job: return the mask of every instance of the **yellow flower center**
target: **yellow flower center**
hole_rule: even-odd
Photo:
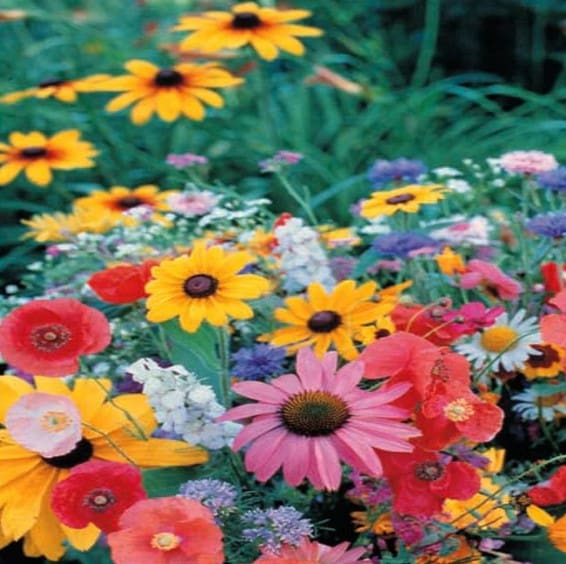
[[[161,532],[153,535],[151,542],[152,547],[162,551],[169,551],[173,550],[179,546],[181,542],[181,538],[174,534],[169,532]]]
[[[322,436],[329,435],[344,425],[349,418],[350,414],[347,404],[339,397],[324,391],[306,391],[291,396],[279,411],[284,424],[290,431],[298,435],[307,436]]]
[[[489,352],[500,353],[505,350],[510,350],[518,346],[515,342],[519,336],[515,330],[507,326],[496,326],[484,330],[480,338],[480,342],[482,347]]]
[[[456,422],[460,422],[467,421],[471,417],[472,417],[475,411],[473,405],[463,398],[459,398],[445,406],[444,411],[445,416],[451,421]]]
[[[47,431],[52,433],[56,433],[61,431],[65,429],[71,425],[72,419],[65,412],[59,411],[48,411],[41,416],[40,421],[40,426]]]

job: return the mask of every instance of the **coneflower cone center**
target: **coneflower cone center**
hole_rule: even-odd
[[[189,297],[196,298],[205,298],[214,294],[218,287],[218,280],[208,275],[200,274],[192,276],[185,281],[183,287],[184,291]]]
[[[140,198],[136,196],[126,196],[117,201],[118,208],[122,209],[127,210],[144,204],[145,202]]]
[[[83,505],[97,512],[102,512],[109,506],[113,505],[116,501],[116,498],[110,490],[105,488],[98,488],[90,491],[83,500]]]
[[[20,155],[25,158],[33,159],[43,157],[47,155],[47,150],[45,147],[33,146],[31,147],[27,147],[21,150]]]
[[[42,457],[43,461],[56,468],[63,469],[68,469],[88,461],[92,457],[93,451],[93,447],[90,441],[84,438],[82,438],[75,446],[73,450],[63,455],[48,458]]]
[[[313,437],[330,435],[345,424],[350,416],[348,405],[339,397],[324,391],[305,391],[290,397],[280,409],[280,415],[286,428],[297,435]]]
[[[155,85],[163,87],[168,87],[177,86],[183,83],[184,78],[182,74],[177,71],[173,69],[162,69],[155,75],[154,80]]]
[[[496,327],[492,327],[484,330],[480,338],[481,346],[488,351],[494,353],[500,353],[506,350],[510,350],[516,347],[517,343],[515,342],[519,336],[515,330],[507,326],[500,326]]]
[[[307,323],[308,328],[312,331],[318,333],[325,333],[330,332],[337,328],[341,323],[341,317],[336,312],[329,310],[326,310],[317,312],[311,316]]]
[[[444,468],[440,463],[432,461],[429,461],[417,464],[414,469],[414,475],[419,479],[425,481],[434,481],[440,478],[444,473]]]
[[[234,15],[231,25],[233,29],[243,30],[247,30],[252,29],[259,27],[262,23],[258,15],[252,12],[241,12]]]
[[[47,352],[52,352],[62,348],[70,341],[72,335],[68,328],[60,324],[51,324],[38,327],[33,330],[30,337],[33,345],[39,350]]]
[[[415,195],[408,193],[402,193],[387,199],[386,198],[386,203],[390,205],[394,205],[406,203],[415,199]]]

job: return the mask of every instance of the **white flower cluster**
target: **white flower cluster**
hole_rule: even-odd
[[[303,220],[299,218],[291,218],[282,225],[275,228],[274,233],[278,243],[274,250],[275,254],[279,255],[281,259],[280,269],[285,275],[285,280],[282,286],[287,292],[294,292],[302,290],[313,282],[320,282],[328,291],[335,286],[336,282],[331,272],[329,261],[321,244],[319,233],[310,227],[304,225]]]
[[[195,374],[188,371],[181,365],[162,367],[152,359],[142,358],[130,366],[127,370],[136,382],[143,383],[143,391],[148,397],[158,422],[162,423],[162,429],[182,436],[183,440],[214,450],[230,445],[242,426],[233,422],[217,423],[213,421],[226,411],[223,406],[219,404],[212,388],[199,382]]]

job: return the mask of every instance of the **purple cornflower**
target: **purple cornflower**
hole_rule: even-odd
[[[354,269],[356,265],[356,259],[351,257],[341,256],[337,256],[330,259],[330,267],[332,274],[336,279],[338,281],[344,280],[350,278]]]
[[[420,233],[408,231],[409,232],[393,233],[383,235],[375,239],[372,245],[373,250],[386,257],[401,258],[406,258],[413,255],[418,251],[430,249],[437,249],[439,245],[437,241],[426,235]]]
[[[546,189],[554,191],[566,192],[566,166],[561,166],[553,170],[541,173],[536,176],[536,180],[539,186]]]
[[[285,349],[266,344],[256,344],[250,348],[243,348],[232,354],[231,360],[236,363],[232,370],[232,375],[238,378],[249,380],[265,379],[271,376],[283,373],[283,364],[286,354]]]
[[[368,178],[375,188],[381,187],[391,182],[415,182],[419,176],[427,172],[427,167],[420,160],[412,160],[404,158],[400,158],[390,161],[380,159],[376,160],[368,172]]]
[[[526,226],[529,231],[542,236],[555,239],[560,239],[566,235],[566,213],[562,212],[558,212],[556,213],[542,214],[535,217],[526,223]]]
[[[375,479],[366,477],[353,469],[349,475],[354,487],[347,491],[347,496],[352,499],[361,501],[365,506],[376,506],[392,501],[393,493],[390,487],[384,479]]]
[[[167,164],[169,164],[175,168],[180,169],[192,166],[199,165],[206,165],[208,161],[207,157],[190,153],[186,153],[184,154],[169,154],[166,159]]]
[[[237,492],[236,488],[227,482],[215,479],[201,479],[197,480],[191,480],[181,485],[178,496],[198,501],[210,509],[216,518],[222,513],[235,508],[236,503]]]
[[[143,390],[143,384],[135,381],[131,373],[125,373],[123,379],[116,384],[116,390],[121,393],[141,393]]]
[[[243,538],[251,542],[258,542],[262,548],[272,552],[277,552],[280,548],[282,543],[298,546],[302,538],[311,535],[313,531],[312,523],[293,507],[289,506],[283,506],[276,509],[272,508],[267,510],[255,509],[247,511],[242,515],[242,521],[255,526],[247,528],[242,531]]]

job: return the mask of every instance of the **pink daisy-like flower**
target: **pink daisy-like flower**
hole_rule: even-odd
[[[411,385],[404,383],[392,386],[387,390],[365,391],[357,387],[364,373],[364,364],[358,361],[348,363],[337,372],[337,354],[333,352],[325,354],[319,361],[310,348],[303,348],[298,351],[296,366],[297,374],[287,374],[274,379],[269,384],[260,382],[239,382],[232,387],[236,392],[258,402],[235,407],[221,416],[218,421],[254,419],[236,437],[232,448],[236,451],[251,442],[245,456],[246,468],[261,481],[266,481],[282,466],[285,481],[292,486],[299,485],[305,477],[318,489],[337,490],[341,480],[341,461],[362,472],[372,476],[381,476],[382,466],[375,449],[397,452],[412,452],[413,446],[406,440],[421,434],[413,427],[401,422],[409,414],[408,410],[388,405],[407,391]]]
[[[349,543],[345,542],[333,547],[310,540],[305,536],[297,547],[289,545],[283,545],[277,554],[269,552],[264,552],[261,557],[254,562],[254,564],[362,564],[371,564],[371,560],[367,559],[359,560],[366,550],[362,547],[348,550]]]
[[[475,288],[481,286],[491,296],[501,300],[515,300],[523,290],[521,284],[512,278],[503,273],[496,265],[477,259],[473,259],[466,264],[466,272],[460,277],[460,286],[465,289]]]
[[[12,439],[25,448],[37,453],[46,458],[50,458],[64,455],[73,450],[77,443],[82,439],[81,416],[73,401],[63,396],[40,392],[33,392],[23,396],[8,408],[5,420],[6,428]]]
[[[536,151],[514,151],[506,153],[500,157],[500,164],[507,172],[511,173],[529,175],[537,174],[553,170],[558,168],[559,164],[554,156],[550,154],[534,150]]]
[[[218,202],[220,198],[210,191],[205,190],[198,192],[176,193],[172,194],[167,198],[167,202],[173,212],[190,217],[198,216],[206,214],[214,208]]]

